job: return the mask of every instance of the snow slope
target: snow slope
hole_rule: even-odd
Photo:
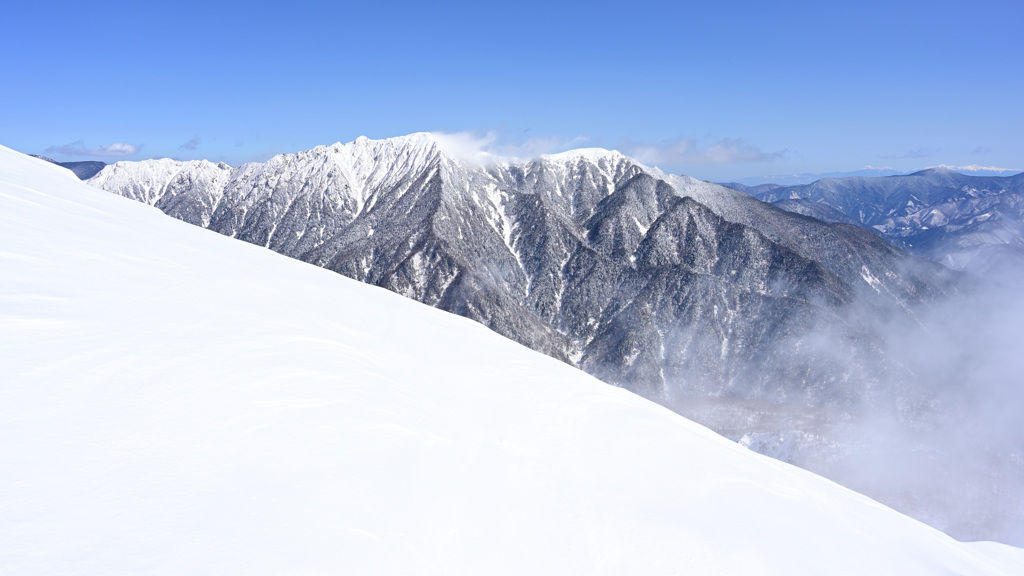
[[[0,574],[1005,574],[1024,573],[1024,551],[995,544],[964,544],[819,477],[749,451],[648,401],[518,345],[477,324],[387,292],[163,216],[158,210],[80,184],[70,172],[0,147],[0,367]]]

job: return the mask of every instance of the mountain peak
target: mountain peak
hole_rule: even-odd
[[[597,162],[603,159],[615,161],[629,158],[617,150],[609,150],[602,148],[592,147],[594,148],[581,148],[558,153],[542,155],[541,158],[548,161],[563,162],[578,159],[585,159],[593,162]]]
[[[406,135],[380,139],[372,139],[364,135],[361,135],[352,141],[346,143],[338,142],[330,147],[336,150],[342,148],[375,148],[388,147],[396,149],[403,149],[430,148],[438,146],[438,141],[434,136],[427,132],[417,132]]]
[[[930,167],[915,173],[916,174],[930,173],[943,174],[959,174],[956,170],[949,166],[945,165],[940,165],[938,166]]]
[[[379,140],[382,142],[389,142],[399,146],[436,146],[439,142],[438,138],[433,134],[429,132],[416,132],[405,135]],[[369,140],[366,136],[359,137],[364,140]]]
[[[475,166],[487,166],[527,160],[502,155],[486,150],[479,140],[460,134],[449,134],[437,132],[416,132],[405,135],[379,139],[373,139],[363,135],[348,143],[338,142],[331,146],[320,146],[311,150],[340,152],[344,150],[359,151],[372,150],[375,156],[377,151],[388,150],[408,152],[415,151],[415,155],[439,153],[447,157]],[[615,162],[626,160],[636,162],[619,151],[593,147],[576,149],[557,153],[540,155],[535,159],[557,163],[567,163],[582,159],[594,163],[602,161]]]

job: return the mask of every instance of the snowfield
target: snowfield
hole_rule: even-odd
[[[813,474],[751,452],[646,400],[503,338],[478,324],[312,266],[166,217],[159,210],[86,186],[68,170],[0,148],[0,574],[540,574],[1019,575],[1024,573],[1024,550],[990,543],[965,544]]]

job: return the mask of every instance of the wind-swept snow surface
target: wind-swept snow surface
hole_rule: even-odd
[[[321,269],[166,218],[156,210],[82,185],[70,172],[0,147],[0,367],[0,574],[669,574],[1024,574],[1024,551],[994,544],[966,545],[819,477],[748,451],[654,404],[511,342],[474,323]]]

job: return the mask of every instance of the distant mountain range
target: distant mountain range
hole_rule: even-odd
[[[733,186],[760,199],[792,212],[808,215],[827,222],[845,222],[872,230],[896,246],[954,268],[1018,283],[1024,281],[1024,174],[1002,177],[965,175],[947,168],[934,168],[903,176],[831,178],[800,186],[777,186],[769,184],[750,187]]]
[[[757,187],[762,185],[793,186],[807,184],[826,178],[869,177],[880,177],[909,174],[890,168],[878,168],[869,167],[858,170],[821,173],[804,173],[782,174],[741,178],[722,184],[731,188],[744,187]],[[1008,176],[1022,171],[994,167],[972,166],[944,166],[933,167],[953,170],[963,174],[975,176]]]
[[[30,156],[47,161],[70,170],[78,177],[83,180],[87,180],[96,174],[106,166],[106,163],[99,161],[60,162],[44,156],[34,154]]]

